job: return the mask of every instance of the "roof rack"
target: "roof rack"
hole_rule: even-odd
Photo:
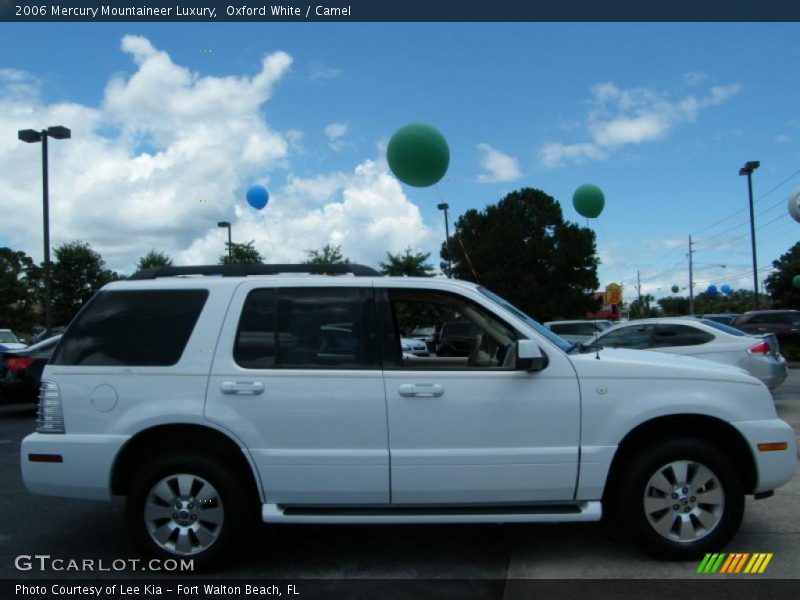
[[[147,268],[136,272],[128,278],[134,280],[154,279],[164,277],[188,276],[197,275],[231,277],[243,277],[253,275],[274,275],[286,273],[300,273],[318,275],[336,275],[351,274],[357,276],[381,276],[382,274],[370,267],[358,264],[236,264],[232,265],[171,266]]]

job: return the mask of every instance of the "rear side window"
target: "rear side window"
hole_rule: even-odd
[[[375,368],[381,366],[375,333],[374,303],[371,290],[355,288],[254,289],[246,299],[240,320],[234,350],[234,359],[239,366],[250,369],[289,368],[333,368],[352,369]]]
[[[207,290],[134,290],[100,292],[78,316],[64,337],[51,361],[54,365],[77,366],[171,366],[179,361],[208,296]]]
[[[655,335],[652,341],[652,347],[663,347],[686,346],[699,345],[707,343],[713,340],[714,336],[709,333],[690,326],[680,325],[659,325],[655,330]]]

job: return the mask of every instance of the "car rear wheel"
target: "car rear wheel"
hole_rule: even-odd
[[[156,558],[193,559],[195,570],[203,570],[215,565],[244,538],[252,513],[243,485],[230,473],[235,472],[212,458],[194,455],[178,455],[158,459],[142,469],[132,483],[126,506],[126,518],[132,539],[143,553]]]
[[[690,438],[677,438],[645,449],[630,465],[630,470],[625,482],[619,487],[617,526],[622,526],[648,550],[661,557],[679,560],[695,559],[709,552],[718,550],[729,542],[738,529],[742,519],[744,507],[744,493],[741,481],[730,459],[714,446],[704,441]]]

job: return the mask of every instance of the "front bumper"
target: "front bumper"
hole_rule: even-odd
[[[124,443],[128,440],[128,436],[64,434],[48,434],[32,433],[22,440],[20,457],[23,481],[30,492],[45,495],[102,500],[109,500],[111,496],[110,485],[114,461]],[[61,462],[31,462],[31,455],[61,456]]]
[[[731,424],[740,431],[745,438],[755,459],[757,479],[755,493],[770,491],[790,481],[794,476],[797,463],[797,446],[795,432],[787,423],[779,419],[767,420],[735,422]],[[771,444],[783,442],[787,444],[786,450],[770,451],[762,451],[758,449],[758,444]]]

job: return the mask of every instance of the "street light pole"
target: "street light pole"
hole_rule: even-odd
[[[753,271],[754,301],[754,307],[757,311],[759,307],[758,296],[758,279],[757,264],[756,245],[754,219],[753,197],[752,186],[752,172],[761,166],[759,161],[749,161],[739,171],[740,176],[746,175],[748,183],[749,211],[750,219]]]
[[[18,131],[18,139],[27,143],[42,142],[42,170],[43,192],[43,222],[44,256],[45,310],[45,337],[49,337],[52,327],[52,297],[49,226],[49,189],[48,166],[48,136],[57,139],[71,139],[71,130],[62,126],[52,126],[40,131],[30,129]]]
[[[221,221],[223,222],[218,222],[218,227],[223,228],[223,227],[227,228],[228,232],[228,249],[229,261],[232,265],[232,250],[231,227],[231,223],[226,221]]]
[[[452,277],[451,268],[451,264],[449,252],[449,226],[448,213],[449,205],[443,202],[438,204],[437,207],[438,209],[443,211],[444,215],[446,235],[446,248],[448,252],[447,265],[447,273],[448,277]]]

